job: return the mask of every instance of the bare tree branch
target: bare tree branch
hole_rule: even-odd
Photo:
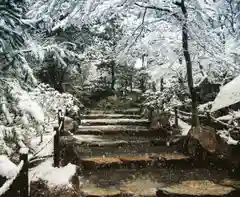
[[[147,9],[151,9],[160,11],[169,13],[173,16],[179,21],[182,21],[182,18],[176,13],[174,13],[170,10],[165,8],[161,8],[154,6],[149,6],[141,5],[137,3],[135,3],[136,6],[141,7]]]
[[[142,28],[141,29],[140,31],[134,40],[134,41],[130,46],[128,50],[131,48],[141,35],[143,31],[144,27],[145,18],[147,10],[147,8],[145,8],[142,20],[141,24],[138,26]]]

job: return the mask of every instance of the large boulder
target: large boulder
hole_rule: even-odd
[[[65,116],[64,121],[64,134],[68,134],[66,133],[70,132],[74,134],[77,130],[78,128],[78,125],[77,121],[74,120],[74,119],[67,116]]]
[[[207,161],[205,159],[209,156],[213,156],[217,158],[228,159],[231,154],[230,152],[231,152],[229,147],[227,143],[219,136],[214,128],[207,126],[202,126],[200,127],[192,127],[188,134],[188,135],[185,142],[185,151],[192,156],[193,156],[198,159]]]

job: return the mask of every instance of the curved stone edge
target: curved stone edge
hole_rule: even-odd
[[[159,189],[158,189],[156,193],[156,197],[238,197],[240,196],[240,192],[235,190],[227,194],[223,195],[204,195],[190,194],[192,195],[188,194],[177,194],[173,193],[175,194]]]
[[[216,194],[212,193],[206,194],[201,194],[191,193],[193,194],[183,193],[181,192],[177,193],[177,191],[173,191],[173,192],[170,191],[166,188],[158,188],[156,194],[157,197],[239,197],[240,195],[240,190],[238,190],[235,188],[228,186],[224,186],[229,189],[227,190],[229,191],[225,191],[225,193],[221,194]],[[216,185],[223,186],[223,185],[215,183],[214,184]],[[180,183],[174,186],[180,185],[182,184]],[[211,183],[210,186],[211,188]],[[183,182],[185,182],[184,180]],[[171,189],[171,186],[170,187]]]

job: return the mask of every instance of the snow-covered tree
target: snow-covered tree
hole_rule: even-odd
[[[150,71],[155,67],[165,68],[165,72],[169,73],[173,70],[186,70],[183,60],[185,50],[182,49],[182,35],[181,30],[185,22],[188,27],[189,53],[190,51],[193,74],[193,84],[198,85],[206,78],[218,78],[227,77],[234,74],[233,70],[240,72],[237,63],[237,51],[239,44],[237,29],[239,22],[238,15],[239,3],[236,1],[229,1],[225,0],[219,1],[184,1],[185,8],[183,11],[182,6],[183,1],[152,1],[150,0],[142,2],[138,1],[123,1],[119,0],[111,1],[104,0],[102,1],[92,1],[92,6],[89,10],[88,16],[89,20],[97,18],[104,22],[109,18],[117,16],[123,19],[122,25],[124,34],[116,49],[119,55],[117,59],[120,63],[134,64],[137,59],[141,58],[142,55],[146,55],[147,64]],[[185,11],[188,11],[188,21],[183,17],[186,16]],[[236,34],[232,33],[234,28],[236,28]],[[229,27],[233,27],[231,31],[229,31]]]
[[[5,0],[0,2],[1,9],[0,12],[1,19],[0,28],[1,29],[0,36],[0,49],[1,57],[3,54],[5,58],[9,57],[9,53],[12,53],[14,49],[15,49],[22,45],[24,42],[22,35],[22,28],[24,24],[22,20],[23,9],[22,8],[22,2],[20,1]]]

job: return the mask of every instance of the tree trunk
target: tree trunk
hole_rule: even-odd
[[[160,82],[160,90],[162,93],[164,89],[163,82],[164,84],[163,78],[164,77],[161,77]]]
[[[133,77],[131,73],[130,80],[130,89],[132,93],[133,87]]]
[[[127,78],[126,80],[125,78],[125,83],[124,88],[125,92],[127,92],[128,82]]]
[[[197,106],[196,91],[193,84],[193,83],[192,64],[188,46],[188,24],[187,26],[188,19],[188,15],[187,10],[184,3],[184,0],[181,1],[181,6],[182,12],[184,16],[182,27],[182,44],[184,57],[186,62],[187,72],[188,85],[191,96],[192,102],[192,126],[195,127],[199,126],[199,120],[197,114]]]
[[[113,90],[115,90],[115,80],[116,82],[115,77],[115,62],[111,62],[111,76],[112,74],[111,88]]]
[[[143,76],[142,76],[140,80],[140,89],[142,92],[143,93],[144,93],[146,89],[145,86],[145,80]]]

